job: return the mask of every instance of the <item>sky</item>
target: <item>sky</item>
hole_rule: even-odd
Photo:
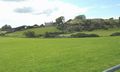
[[[118,18],[120,15],[120,0],[0,0],[0,27],[6,24],[11,25],[13,27],[15,27],[25,25],[31,25],[38,24],[38,25],[46,23],[44,22],[49,22],[53,21],[60,16],[64,16],[66,20],[71,19],[73,19],[75,16],[84,14],[88,18],[112,18],[110,17]]]

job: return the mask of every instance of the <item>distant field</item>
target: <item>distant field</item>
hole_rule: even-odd
[[[46,32],[58,32],[59,30],[55,27],[47,27],[43,28],[34,28],[22,31],[19,31],[12,33],[7,34],[7,36],[14,37],[24,37],[23,33],[29,31],[33,31],[37,34],[44,34]]]
[[[115,65],[120,64],[120,37],[109,37],[91,38],[79,38],[73,39],[75,38],[59,39],[36,39],[18,38],[2,38],[1,36],[0,41],[0,72],[101,72],[106,69],[110,67]]]

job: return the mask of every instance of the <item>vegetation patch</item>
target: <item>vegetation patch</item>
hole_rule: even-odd
[[[42,36],[45,38],[55,38],[60,36],[58,35],[65,33],[63,32],[47,32]]]
[[[36,37],[35,34],[35,32],[31,31],[26,31],[28,32],[24,32],[24,35],[29,38],[33,38]]]
[[[99,35],[95,34],[88,34],[82,33],[78,33],[77,34],[73,34],[70,36],[74,38],[78,38],[91,37],[99,37]]]
[[[116,32],[110,35],[111,36],[120,36],[120,32]]]

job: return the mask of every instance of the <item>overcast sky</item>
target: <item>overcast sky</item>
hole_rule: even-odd
[[[24,25],[30,25],[39,24],[39,25],[45,22],[47,22],[54,21],[57,17],[61,16],[65,16],[66,20],[67,20],[81,14],[85,14],[87,17],[88,18],[107,18],[112,17],[116,18],[120,16],[120,0],[0,0],[0,27],[6,24],[8,24],[14,27]]]

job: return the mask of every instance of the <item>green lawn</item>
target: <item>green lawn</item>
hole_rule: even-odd
[[[77,38],[57,39],[38,39],[20,38],[2,38],[1,36],[0,41],[0,72],[101,72],[106,69],[110,67],[115,65],[120,64],[120,37],[109,37],[91,38]]]

